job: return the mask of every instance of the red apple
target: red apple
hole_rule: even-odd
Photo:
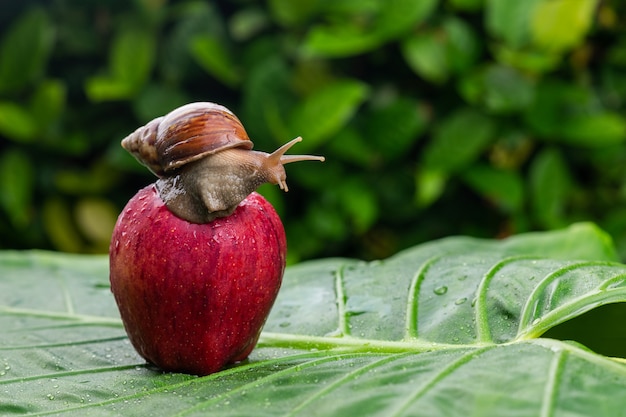
[[[272,206],[255,191],[239,204],[232,214],[204,224],[192,223],[175,216],[165,205],[152,185],[141,190],[129,201],[118,220],[112,237],[110,251],[110,272],[111,288],[119,308],[122,320],[130,340],[140,355],[163,370],[203,375],[218,371],[228,364],[245,359],[256,344],[262,327],[278,293],[285,266],[286,240],[282,223]]]

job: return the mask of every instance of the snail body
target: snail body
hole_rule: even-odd
[[[278,185],[283,191],[288,191],[284,163],[308,160],[324,161],[324,157],[305,155],[284,155],[289,148],[303,139],[297,137],[270,154],[252,150],[253,144],[239,119],[225,107],[211,102],[195,102],[178,108],[164,116],[154,119],[122,140],[122,146],[159,177],[156,185],[160,195],[166,205],[175,215],[194,223],[205,223],[232,213],[239,203],[260,185],[267,182]]]

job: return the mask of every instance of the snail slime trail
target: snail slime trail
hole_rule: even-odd
[[[255,191],[261,184],[269,182],[287,191],[285,164],[300,161],[324,161],[323,156],[285,155],[288,150],[303,139],[295,138],[270,154],[253,150],[253,145],[239,119],[228,109],[215,103],[199,102],[185,105],[140,127],[122,140],[122,146],[158,177],[155,183],[142,189],[129,201],[117,220],[109,251],[111,288],[129,339],[140,355],[163,370],[203,375],[219,371],[229,364],[245,359],[253,349],[278,292],[284,271],[287,247],[283,225],[271,204]],[[251,242],[245,249],[238,243],[243,241]]]

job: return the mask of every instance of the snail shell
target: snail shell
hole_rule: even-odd
[[[122,147],[129,152],[139,161],[160,177],[188,163],[229,148],[235,148],[252,149],[253,145],[239,119],[229,110],[225,107],[211,102],[198,102],[185,105],[176,109],[164,116],[154,119],[122,140]]]
[[[194,223],[207,223],[216,218],[230,215],[243,200],[260,185],[267,182],[275,184],[287,192],[286,175],[283,164],[307,160],[324,161],[322,156],[284,154],[303,138],[298,137],[283,145],[270,154],[252,150],[253,145],[239,119],[228,109],[218,104],[207,102],[197,102],[180,107],[164,116],[155,119],[123,139],[122,146],[159,177],[155,184],[161,198],[169,210],[182,219]]]

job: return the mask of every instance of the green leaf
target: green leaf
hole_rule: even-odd
[[[427,207],[438,199],[443,193],[449,176],[440,171],[433,169],[426,169],[422,168],[417,170],[415,177],[416,189],[415,201],[418,207]]]
[[[38,130],[37,122],[28,110],[22,106],[16,103],[7,101],[0,101],[0,133],[8,138],[17,142],[31,142],[35,140]]]
[[[353,55],[371,50],[392,39],[405,33],[428,17],[437,4],[439,0],[424,0],[418,1],[406,0],[377,1],[377,12],[372,16],[368,13],[361,16],[356,15],[330,24],[314,26],[309,32],[305,41],[303,48],[305,54],[316,56],[337,57]]]
[[[462,74],[473,66],[478,59],[481,47],[479,39],[470,25],[463,20],[455,17],[450,17],[443,22],[443,28],[448,39],[447,43],[448,45],[447,49],[449,65],[453,72],[458,74]]]
[[[377,30],[384,39],[390,39],[403,33],[417,26],[429,16],[434,10],[439,2],[439,0],[423,0],[419,1],[407,0],[384,0],[379,2],[380,6],[380,12]]]
[[[498,39],[502,39],[502,43],[494,46],[495,54],[500,62],[509,64],[521,69],[543,72],[552,69],[560,63],[563,51],[579,45],[586,35],[591,25],[597,4],[597,0],[532,0],[520,1],[498,0],[486,0],[486,26],[491,35]]]
[[[450,17],[445,20],[440,28],[418,31],[409,36],[405,37],[402,43],[402,51],[405,59],[415,73],[427,80],[439,84],[445,82],[451,74],[462,73],[470,68],[475,62],[479,52],[479,43],[470,26],[460,19]]]
[[[486,107],[491,111],[501,113],[522,110],[529,106],[532,101],[534,92],[534,86],[530,80],[522,74],[514,69],[502,66],[494,65],[487,68],[484,75],[484,79],[485,95],[484,99]]]
[[[535,88],[534,83],[520,71],[508,66],[493,64],[476,71],[465,74],[459,85],[460,92],[468,102],[482,104],[489,112],[498,113],[509,113],[524,110],[531,105],[534,96]]]
[[[209,73],[228,86],[233,87],[237,86],[241,80],[241,75],[228,51],[224,45],[225,40],[214,36],[204,35],[199,35],[191,41],[189,48],[192,55],[201,66]]]
[[[37,89],[33,95],[30,105],[32,114],[36,120],[40,130],[44,131],[60,119],[66,107],[66,87],[61,81],[55,80],[46,80],[38,85]]]
[[[368,115],[364,132],[367,138],[367,142],[373,145],[388,158],[397,158],[405,154],[420,138],[427,126],[428,121],[426,111],[418,102],[407,98],[399,98],[384,106],[375,109]]]
[[[502,44],[494,46],[493,50],[497,61],[503,64],[511,66],[525,72],[532,74],[542,74],[550,71],[562,64],[562,57],[560,54],[548,51],[532,49],[527,49],[521,50]]]
[[[129,24],[121,28],[116,35],[111,46],[109,61],[109,74],[90,77],[85,84],[86,93],[92,101],[107,101],[133,98],[147,81],[152,70],[156,53],[156,39],[150,31],[136,25]]]
[[[18,227],[25,227],[28,223],[31,217],[31,204],[34,191],[35,169],[28,155],[18,150],[8,150],[0,155],[0,191],[0,206],[14,225]]]
[[[223,33],[224,29],[223,19],[211,2],[195,2],[182,3],[176,7],[176,12],[170,14],[176,18],[167,32],[159,32],[158,57],[156,64],[159,74],[169,83],[170,88],[180,85],[190,74],[190,67],[192,67],[192,58],[189,52],[189,46],[197,36],[217,35]],[[161,33],[167,33],[166,36],[161,37]]]
[[[517,212],[522,209],[522,205],[524,201],[524,184],[521,178],[516,172],[507,170],[500,170],[484,165],[474,165],[466,171],[462,173],[462,179],[489,201],[509,212]]]
[[[315,12],[318,7],[320,2],[316,0],[303,0],[295,2],[290,0],[270,0],[268,3],[270,10],[274,18],[281,24],[285,26],[295,26],[303,23]]]
[[[42,219],[47,237],[52,243],[53,247],[64,252],[79,252],[84,244],[77,230],[72,214],[71,208],[67,202],[57,196],[44,201],[42,205]]]
[[[590,147],[598,147],[622,143],[626,138],[626,122],[621,114],[610,112],[604,112],[604,113],[585,115],[571,119],[566,125],[561,126],[563,141],[572,144]]]
[[[486,26],[492,36],[502,39],[508,45],[516,48],[526,45],[530,40],[530,19],[535,9],[535,5],[544,0],[529,0],[521,1],[499,0],[486,0]]]
[[[111,76],[115,79],[139,89],[148,78],[152,69],[156,52],[156,39],[153,34],[142,26],[133,24],[125,26],[119,30],[113,42],[111,49],[110,63]]]
[[[571,48],[579,44],[586,35],[591,25],[598,4],[598,0],[544,0],[536,4],[532,13],[530,25],[534,44],[544,49],[559,51]]]
[[[303,99],[294,109],[290,117],[289,124],[292,135],[302,135],[305,139],[299,147],[301,152],[315,148],[338,132],[347,122],[366,97],[368,90],[366,85],[358,81],[345,79],[333,82]]]
[[[314,26],[309,32],[303,47],[304,56],[341,57],[359,54],[375,48],[380,45],[382,41],[365,27],[357,23],[346,23],[341,25],[329,26]]]
[[[94,76],[87,80],[85,87],[85,92],[91,101],[97,102],[114,100],[129,99],[135,95],[136,91],[136,86],[130,84],[125,81],[116,79],[109,76]]]
[[[346,219],[351,222],[357,234],[361,234],[367,231],[377,219],[379,214],[379,206],[376,197],[369,184],[364,180],[360,178],[348,178],[339,185],[333,190],[345,214]]]
[[[17,20],[12,25],[5,34],[0,45],[0,92],[12,93],[18,92],[44,73],[45,67],[54,42],[54,30],[47,14],[42,8],[31,8],[31,10],[25,13]]]
[[[537,220],[543,227],[552,228],[556,228],[562,226],[567,222],[564,216],[571,187],[571,181],[569,171],[565,161],[561,153],[557,149],[549,148],[544,150],[536,156],[531,165],[529,175],[530,195],[534,214]]]
[[[114,226],[118,216],[118,212],[115,206],[107,200],[95,198],[82,198],[76,203],[75,212],[75,220],[79,229],[86,238],[95,245],[93,247],[103,251],[107,251]]]
[[[531,105],[526,108],[525,116],[528,124],[545,140],[556,141],[573,145],[593,148],[621,143],[626,139],[626,123],[621,116],[612,111],[608,111],[599,106],[598,98],[593,90],[577,85],[572,85],[548,80],[539,85]]]
[[[461,109],[440,122],[440,124],[433,137],[425,149],[423,155],[423,164],[431,170],[440,170],[444,172],[454,172],[473,162],[487,147],[493,139],[496,127],[494,122],[488,117],[470,109]]]
[[[339,159],[364,167],[370,167],[378,157],[378,150],[373,147],[371,142],[367,139],[355,129],[349,126],[339,132],[334,137],[328,144],[328,148],[334,159]],[[377,144],[386,148],[386,145]],[[392,146],[394,145],[393,141],[390,141]]]
[[[282,99],[289,96],[288,81],[291,75],[285,62],[280,58],[271,56],[259,61],[251,68],[244,87],[243,112],[241,119],[245,122],[246,128],[255,140],[258,136],[267,137],[275,136],[281,138],[281,144],[290,133],[282,120],[277,129],[273,123],[273,113],[284,114],[276,109],[282,109]],[[276,130],[280,131],[281,135],[276,135]]]
[[[139,358],[127,340],[108,286],[108,261],[104,256],[79,256],[42,252],[1,252],[0,261],[0,379],[3,396],[0,408],[1,414],[80,416],[111,415],[137,416],[154,415],[202,416],[287,415],[293,416],[404,415],[590,415],[598,417],[619,415],[625,406],[626,365],[569,342],[536,337],[599,306],[626,301],[626,266],[617,263],[608,235],[584,222],[559,231],[521,235],[501,241],[454,237],[419,245],[383,261],[368,263],[344,259],[325,259],[290,267],[258,345],[248,361],[204,378],[159,372]],[[593,324],[610,329],[603,320]]]
[[[450,71],[449,66],[445,40],[441,34],[436,32],[419,32],[412,36],[406,38],[402,45],[402,49],[405,59],[414,72],[429,81],[436,83],[442,83],[447,80]]]

